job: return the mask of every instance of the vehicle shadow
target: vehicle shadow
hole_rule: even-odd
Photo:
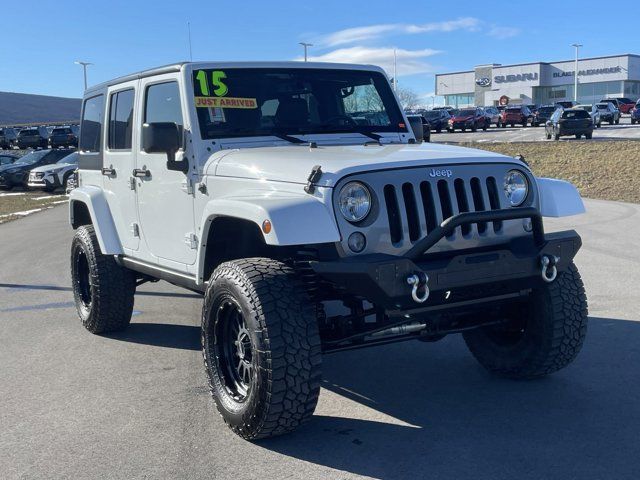
[[[169,348],[198,351],[201,347],[200,338],[200,326],[171,324],[149,323],[131,323],[127,329],[121,332],[106,334],[103,336],[115,340],[124,341],[132,343]]]
[[[534,381],[514,381],[497,378],[485,372],[466,350],[459,335],[432,345],[414,342],[324,356],[324,388],[318,413],[307,425],[292,435],[263,441],[260,446],[282,454],[354,474],[387,479],[415,478],[530,479],[627,479],[640,478],[640,322],[591,317],[588,337],[582,352],[574,364],[554,375]],[[347,399],[358,402],[357,409]]]

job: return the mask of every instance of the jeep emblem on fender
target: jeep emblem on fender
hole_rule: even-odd
[[[447,177],[447,178],[451,177],[453,173],[452,170],[448,169],[442,169],[438,170],[432,168],[430,172],[429,171],[429,176],[433,178],[440,177]]]

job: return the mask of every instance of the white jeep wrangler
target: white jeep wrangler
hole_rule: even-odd
[[[587,305],[583,285],[573,260],[582,242],[574,231],[544,234],[542,217],[572,215],[585,210],[578,192],[570,183],[534,177],[524,160],[458,147],[418,143],[382,69],[373,66],[287,63],[186,63],[167,66],[123,77],[86,90],[83,104],[79,160],[79,185],[70,195],[70,223],[76,231],[70,251],[74,298],[83,325],[94,334],[122,330],[130,323],[137,285],[162,279],[205,295],[202,314],[202,349],[212,394],[224,421],[243,438],[256,439],[289,432],[312,416],[319,395],[322,353],[414,339],[430,342],[461,331],[472,354],[490,371],[513,378],[531,378],[555,372],[573,361],[583,344],[587,325]]]

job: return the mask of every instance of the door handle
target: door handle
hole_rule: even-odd
[[[115,176],[116,172],[116,171],[114,168],[110,167],[103,167],[101,170],[102,175],[109,176]]]
[[[134,169],[132,174],[134,177],[143,178],[148,178],[151,176],[151,172],[149,170],[143,169]]]

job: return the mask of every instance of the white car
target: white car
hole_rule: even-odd
[[[69,178],[78,167],[78,152],[73,152],[61,159],[56,163],[35,168],[30,171],[27,184],[29,188],[34,188],[43,189],[49,193],[59,188],[67,189],[67,182]]]
[[[596,106],[592,104],[580,104],[573,107],[576,108],[581,109],[586,111],[590,114],[593,124],[595,128],[599,128],[602,126],[602,122],[600,112]]]
[[[244,439],[255,440],[292,431],[311,417],[320,393],[322,354],[413,339],[431,342],[459,332],[478,361],[492,373],[512,378],[534,378],[552,373],[573,362],[586,336],[587,302],[582,281],[573,260],[582,243],[575,230],[544,234],[543,217],[579,214],[585,210],[578,191],[568,182],[536,177],[524,159],[443,144],[419,144],[384,71],[375,66],[302,62],[232,63],[201,62],[175,64],[122,77],[87,89],[83,102],[77,189],[70,192],[70,223],[76,231],[71,244],[71,281],[78,315],[85,329],[97,334],[126,329],[131,320],[136,288],[146,281],[164,280],[203,294],[201,339],[205,367],[216,406],[229,427]]]

